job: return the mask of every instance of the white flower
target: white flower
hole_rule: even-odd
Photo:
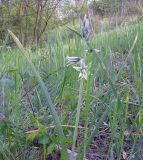
[[[87,80],[87,66],[85,64],[84,59],[81,59],[80,62],[80,66],[79,67],[73,66],[73,67],[76,71],[80,72],[79,77],[80,78],[85,78],[83,79]]]
[[[67,61],[67,66],[71,65],[80,61],[82,59],[78,57],[70,57],[68,56],[66,57]]]
[[[95,49],[93,50],[97,53],[101,52],[99,51],[101,50]]]
[[[79,78],[83,78],[87,80],[87,66],[85,64],[84,59],[82,59],[79,57],[66,57],[67,61],[67,66],[74,64],[78,63],[77,64],[80,66],[73,66],[73,67],[76,71],[81,72],[79,74]]]
[[[79,78],[85,78],[83,79],[87,80],[87,73],[86,69],[83,69],[80,71]]]

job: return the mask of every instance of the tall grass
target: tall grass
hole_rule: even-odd
[[[65,35],[63,40],[63,33],[59,31],[56,35],[56,42],[50,41],[42,48],[38,48],[35,50],[31,48],[26,48],[28,55],[27,62],[23,57],[17,48],[0,52],[0,86],[1,90],[0,95],[0,111],[3,118],[0,118],[0,140],[3,145],[0,148],[0,159],[32,159],[36,154],[37,159],[44,153],[44,158],[48,157],[46,152],[50,153],[60,145],[59,137],[61,137],[61,142],[68,143],[69,149],[72,145],[73,131],[70,127],[75,128],[75,123],[78,98],[79,98],[79,83],[78,74],[71,68],[65,68],[65,58],[67,55],[84,57],[86,48],[83,43],[80,37],[71,31],[64,29]],[[110,135],[110,140],[104,139],[108,146],[106,149],[106,155],[112,159],[122,159],[124,155],[128,159],[141,159],[142,151],[142,147],[143,103],[143,78],[142,71],[143,67],[142,40],[143,25],[142,23],[132,26],[126,26],[125,28],[113,30],[105,33],[99,34],[92,38],[90,42],[92,48],[100,49],[100,53],[91,52],[87,63],[92,63],[90,70],[90,75],[82,92],[83,96],[82,106],[80,109],[79,128],[78,136],[83,138],[82,142],[78,143],[80,139],[77,139],[75,147],[78,154],[79,159],[86,156],[92,144],[96,144],[96,140],[101,134],[105,136]],[[38,145],[38,152],[33,151],[29,153],[30,148],[35,145],[35,140]],[[96,152],[103,158],[102,148],[97,146]],[[63,138],[63,130],[66,137],[67,138]],[[125,147],[128,143],[131,147]],[[48,92],[44,89],[48,87]],[[77,151],[83,150],[85,153]],[[70,40],[71,33],[73,34]],[[55,125],[58,131],[55,130]],[[49,94],[51,98],[49,99]],[[62,131],[62,126],[64,126]]]

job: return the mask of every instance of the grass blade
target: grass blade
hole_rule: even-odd
[[[53,104],[49,93],[43,81],[38,72],[37,72],[35,67],[32,62],[27,55],[27,54],[23,46],[19,40],[13,33],[12,31],[8,30],[9,34],[11,35],[15,42],[16,43],[23,54],[26,60],[32,69],[35,75],[35,76],[39,82],[39,84],[41,87],[45,95],[45,97],[49,105],[48,105],[53,118],[54,122],[56,126],[62,147],[63,151],[63,156],[64,158],[67,157],[66,146],[64,140],[64,135],[60,120],[55,109],[55,108],[54,104]]]

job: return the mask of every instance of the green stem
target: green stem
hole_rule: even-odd
[[[88,133],[88,127],[89,119],[90,105],[90,88],[91,80],[92,66],[90,66],[88,67],[89,71],[89,74],[86,85],[86,101],[85,112],[85,116],[84,114],[85,118],[85,126],[84,139],[83,146],[84,144],[83,151],[83,158],[85,158],[86,154],[87,139]],[[92,56],[90,55],[93,53],[89,53],[87,57],[87,62],[89,66],[91,59]]]
[[[43,154],[44,157],[44,160],[46,160],[46,144],[43,144],[43,148],[44,154],[43,152],[44,156]]]
[[[84,80],[82,78],[80,81],[79,93],[78,104],[77,109],[76,120],[74,133],[73,138],[72,152],[70,158],[72,160],[74,160],[74,151],[77,138],[78,130],[78,126],[80,115],[80,108],[82,104],[82,100],[83,88],[83,84]]]

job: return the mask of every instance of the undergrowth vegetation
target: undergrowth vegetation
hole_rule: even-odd
[[[74,155],[81,159],[84,157],[91,159],[96,159],[97,157],[101,159],[125,159],[134,160],[141,159],[143,154],[142,148],[143,144],[142,134],[143,120],[143,53],[142,49],[143,41],[142,32],[143,34],[143,24],[139,23],[93,36],[89,43],[93,51],[87,51],[87,48],[78,34],[67,28],[62,32],[55,31],[56,39],[53,43],[51,39],[40,48],[22,48],[16,40],[20,50],[16,47],[7,51],[3,47],[0,52],[0,143],[0,159],[3,160],[27,159],[31,160],[36,159],[54,159],[53,156],[67,156],[66,152],[70,152],[74,140],[76,140]],[[66,56],[76,56],[86,59],[89,71],[88,78],[82,82],[82,94],[80,108],[79,122],[77,127],[78,139],[73,139],[74,130],[76,126],[75,121],[77,113],[77,104],[79,100],[79,87],[81,84],[79,77],[79,73],[75,71],[72,67],[66,65]],[[72,35],[72,38],[67,36]]]

